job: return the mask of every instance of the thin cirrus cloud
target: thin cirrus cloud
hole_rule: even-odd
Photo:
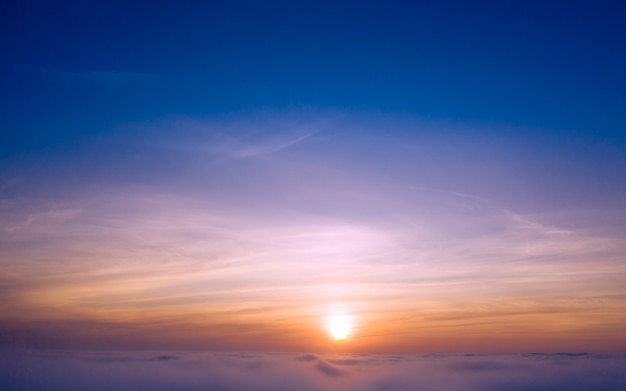
[[[530,346],[558,349],[573,344],[582,349],[610,351],[621,335],[625,321],[622,258],[625,245],[618,228],[602,219],[618,200],[571,212],[578,199],[570,195],[560,208],[557,195],[536,186],[550,179],[569,184],[573,173],[557,167],[536,178],[535,161],[550,158],[530,140],[513,145],[492,130],[465,127],[451,135],[450,125],[400,118],[360,118],[352,114],[262,113],[244,119],[178,119],[121,128],[107,136],[32,159],[6,177],[0,206],[2,238],[0,288],[7,299],[0,306],[6,345],[62,346],[69,330],[75,338],[72,345],[232,349],[323,350],[329,347],[324,322],[336,311],[349,313],[355,321],[355,338],[344,345],[353,351],[452,350],[482,346],[486,350],[518,350]],[[584,174],[575,187],[586,187]],[[460,338],[460,330],[473,338]]]
[[[65,82],[75,82],[79,81],[97,83],[114,86],[115,85],[121,86],[139,82],[147,82],[156,80],[155,76],[148,73],[119,70],[69,70],[29,66],[17,63],[8,63],[16,71],[24,72],[52,80],[56,79]]]

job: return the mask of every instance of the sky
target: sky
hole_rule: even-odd
[[[0,347],[7,349],[263,352],[312,352],[316,354],[503,354],[579,352],[613,355],[626,352],[626,75],[626,6],[618,1],[347,2],[98,1],[6,2],[0,6],[0,295]],[[337,318],[350,324],[350,336],[336,342],[328,327]],[[24,362],[45,362],[27,354]]]

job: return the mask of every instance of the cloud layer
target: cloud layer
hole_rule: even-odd
[[[410,390],[433,391],[456,390],[476,391],[489,390],[519,390],[532,391],[555,390],[586,390],[611,391],[626,388],[626,357],[612,356],[552,354],[517,356],[453,355],[428,356],[332,355],[296,355],[280,353],[215,353],[141,352],[37,351],[32,352],[3,350],[0,354],[0,386],[7,391],[30,389],[62,390],[66,391],[87,389],[94,390],[211,390],[254,391],[273,390],[328,390],[399,391]]]

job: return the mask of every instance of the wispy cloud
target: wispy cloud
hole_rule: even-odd
[[[97,83],[101,83],[109,85],[116,85],[121,86],[129,83],[146,82],[155,81],[155,76],[149,73],[119,70],[113,70],[109,69],[101,70],[72,70],[51,68],[37,67],[16,63],[10,64],[14,69],[44,77],[62,80],[69,82],[82,81],[87,81]]]
[[[297,135],[284,135],[281,137],[264,143],[251,146],[244,146],[237,150],[233,151],[233,155],[237,157],[244,157],[264,156],[272,154],[293,146],[316,134],[318,131]]]
[[[68,326],[85,342],[113,324],[116,335],[104,333],[103,340],[129,341],[142,330],[142,346],[170,340],[172,346],[191,346],[199,334],[205,337],[204,347],[252,346],[269,350],[273,344],[285,349],[316,350],[328,345],[325,327],[328,316],[339,308],[354,315],[356,339],[345,347],[359,351],[452,349],[453,330],[464,329],[480,341],[492,335],[494,349],[517,350],[508,335],[524,335],[539,347],[548,336],[560,329],[564,339],[556,344],[579,343],[580,350],[592,347],[593,342],[581,342],[586,333],[601,332],[609,338],[618,337],[625,324],[622,256],[626,242],[614,229],[598,232],[567,218],[566,210],[555,220],[552,214],[502,203],[498,191],[475,195],[476,183],[483,183],[484,160],[467,164],[465,173],[473,178],[472,187],[452,176],[457,166],[439,167],[449,151],[435,141],[436,135],[403,137],[405,128],[390,136],[370,131],[361,122],[337,117],[275,119],[270,116],[261,121],[256,116],[242,124],[236,120],[173,121],[137,127],[135,137],[126,129],[102,143],[94,143],[55,159],[56,175],[50,175],[45,160],[33,160],[28,180],[14,182],[0,201],[0,290],[10,299],[0,303],[0,317],[12,327],[41,335],[37,322],[48,322],[48,337],[61,339]],[[415,144],[427,137],[430,148],[396,149],[397,143]],[[453,155],[464,154],[462,143],[454,148]],[[76,326],[83,319],[94,331]],[[437,175],[422,167],[436,167]],[[615,349],[601,341],[605,350]],[[147,143],[146,133],[155,136]]]

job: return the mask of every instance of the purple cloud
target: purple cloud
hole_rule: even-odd
[[[284,391],[296,389],[310,391],[325,390],[372,391],[385,390],[408,391],[414,390],[437,391],[460,389],[469,391],[492,390],[568,390],[581,391],[585,390],[614,391],[626,387],[626,359],[623,355],[603,356],[602,360],[589,359],[595,356],[560,355],[560,360],[569,365],[549,365],[538,356],[491,355],[487,356],[447,355],[440,358],[407,355],[400,361],[394,356],[368,355],[360,357],[368,366],[356,365],[350,355],[263,353],[210,353],[49,351],[22,351],[2,350],[0,354],[0,387],[4,390],[38,389],[71,391],[84,389],[97,390],[179,390]],[[340,369],[330,362],[346,364]]]

